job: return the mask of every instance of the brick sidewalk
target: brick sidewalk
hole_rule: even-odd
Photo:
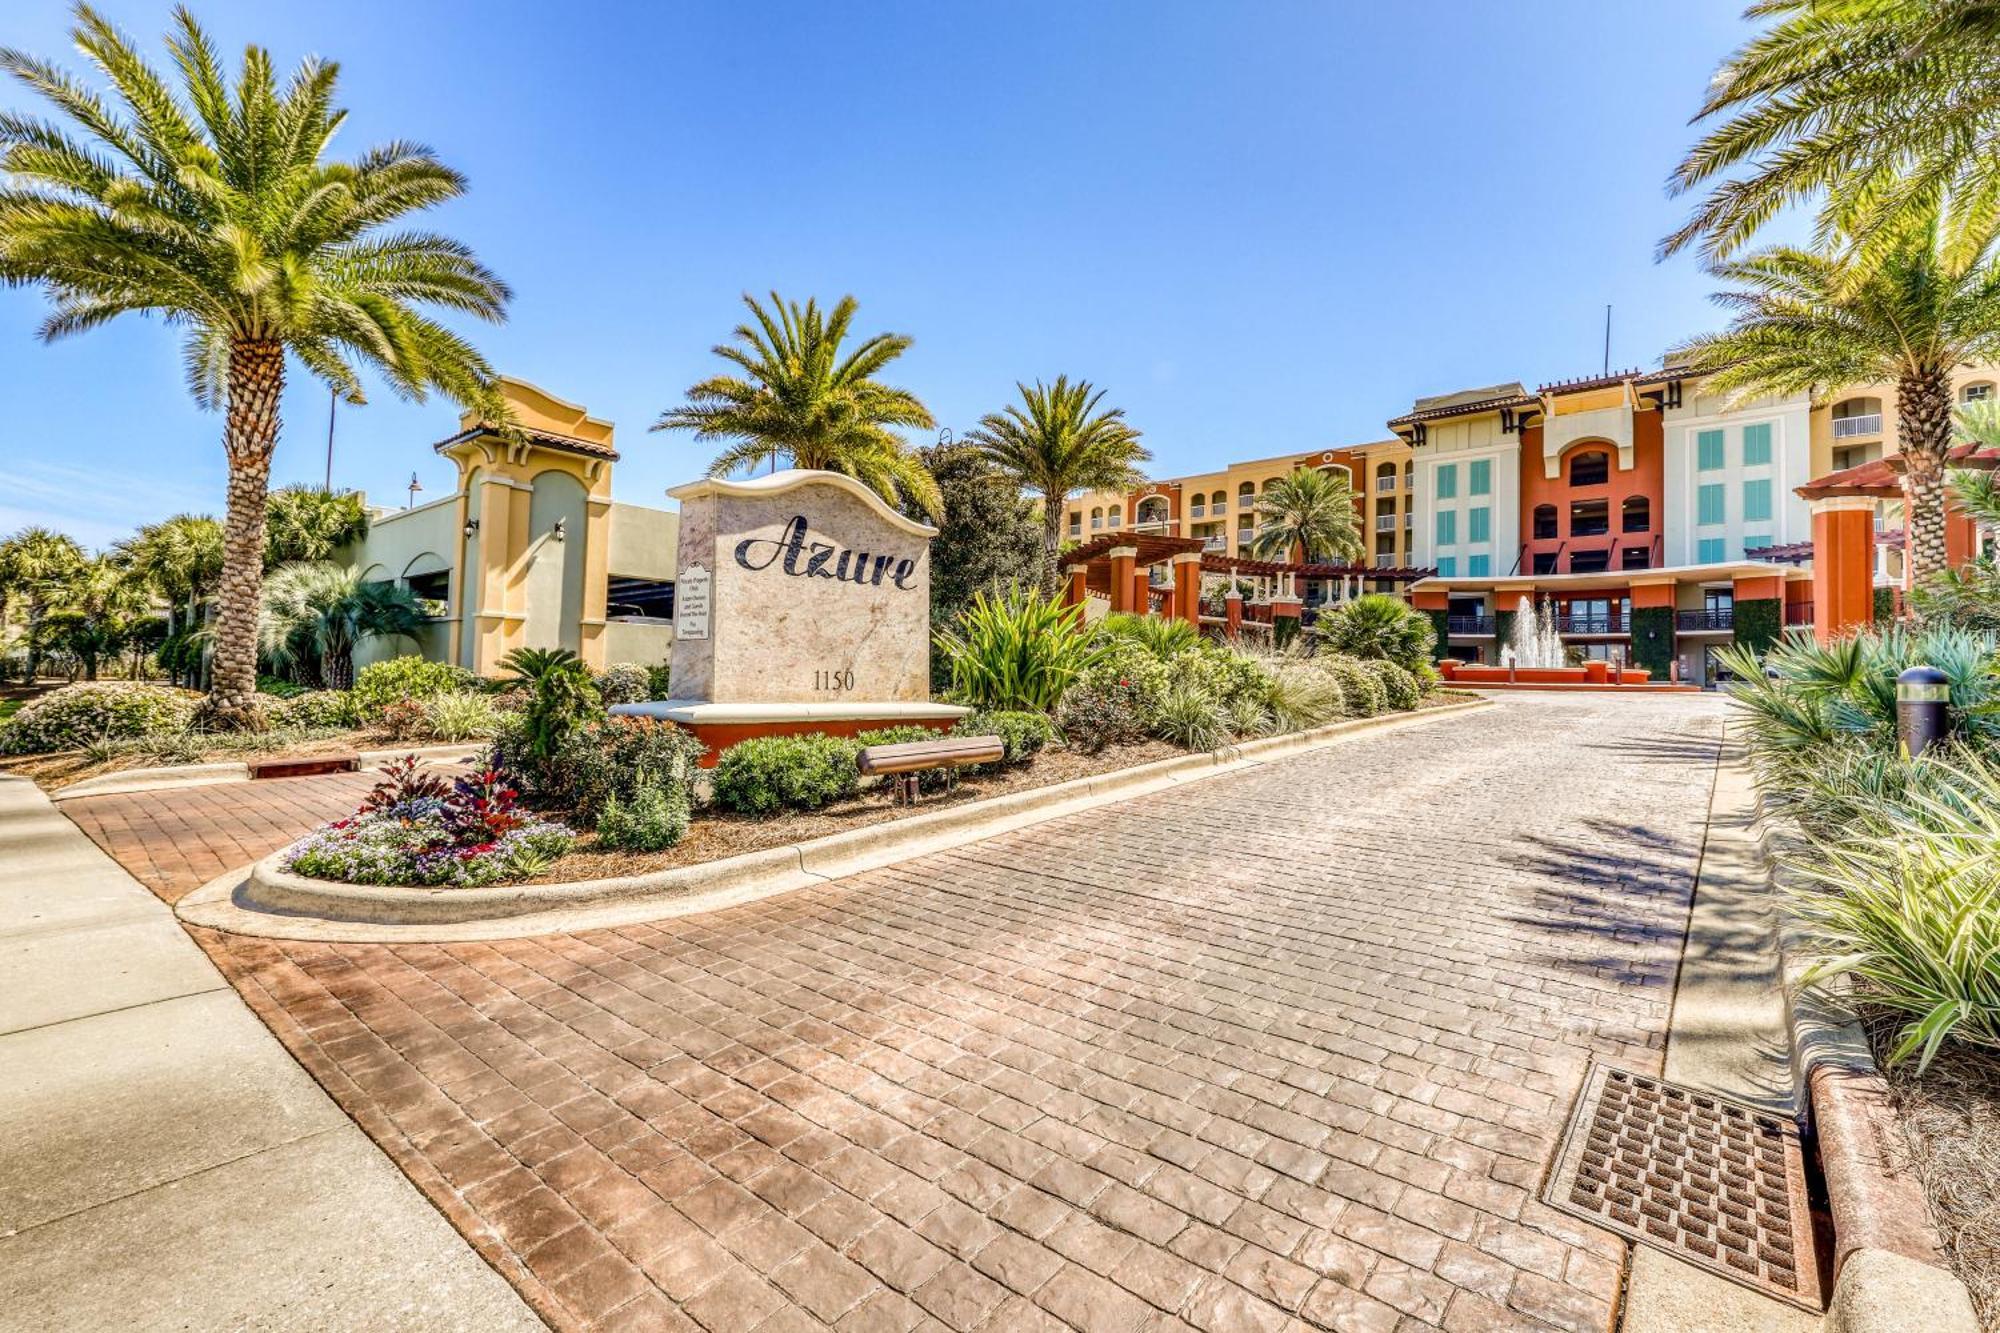
[[[125,869],[170,904],[224,872],[252,863],[321,824],[351,814],[380,776],[373,773],[351,773],[181,788],[153,792],[76,798],[62,803],[62,811]]]
[[[1712,699],[1531,699],[1089,812],[849,880],[690,920],[532,940],[446,946],[311,945],[206,935],[202,942],[284,1041],[526,1297],[559,1328],[866,1329],[1608,1329],[1614,1320],[1625,1246],[1533,1200],[1589,1054],[1657,1070],[1720,728]]]

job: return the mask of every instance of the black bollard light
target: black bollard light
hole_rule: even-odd
[[[1898,734],[1904,754],[1911,758],[1921,756],[1933,743],[1943,740],[1947,734],[1947,706],[1950,694],[1948,677],[1941,671],[1928,665],[1918,665],[1903,671],[1897,679],[1897,706]]]

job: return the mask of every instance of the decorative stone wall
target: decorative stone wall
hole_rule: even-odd
[[[746,481],[704,480],[668,492],[681,501],[672,679],[675,700],[714,703],[794,703],[921,702],[929,699],[929,542],[935,530],[899,515],[859,483],[838,474],[793,470]]]

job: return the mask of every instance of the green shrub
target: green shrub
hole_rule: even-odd
[[[1367,594],[1321,614],[1314,625],[1324,646],[1344,655],[1360,658],[1392,661],[1411,673],[1434,658],[1438,641],[1437,632],[1429,616],[1414,609],[1400,599],[1383,594]]]
[[[477,677],[467,669],[413,655],[388,659],[362,668],[356,675],[350,693],[355,717],[363,722],[377,721],[389,704],[402,699],[426,700],[437,695],[471,689],[477,684]]]
[[[665,700],[671,698],[671,674],[669,665],[663,664],[647,667],[647,700]]]
[[[178,735],[191,726],[201,696],[194,692],[144,682],[81,682],[58,688],[27,703],[0,729],[0,753],[23,754],[72,749],[107,740],[156,740]]]
[[[1275,726],[1275,716],[1254,700],[1245,696],[1239,696],[1223,704],[1223,714],[1229,731],[1239,738],[1257,737],[1271,734]]]
[[[596,832],[599,845],[609,849],[654,852],[664,850],[678,844],[686,834],[690,823],[690,809],[685,791],[678,787],[666,788],[642,781],[628,805],[615,794],[608,798],[597,818]]]
[[[1228,729],[1221,703],[1207,687],[1193,679],[1181,678],[1172,682],[1147,716],[1150,729],[1159,738],[1191,751],[1212,751],[1220,748],[1228,739]]]
[[[257,678],[257,693],[282,700],[294,698],[309,692],[307,687],[277,676],[260,673]]]
[[[1070,607],[1038,590],[1015,590],[997,599],[978,592],[949,629],[941,629],[933,637],[948,666],[952,694],[962,702],[978,707],[1049,712],[1058,706],[1063,695],[1097,659],[1101,651],[1084,628],[1082,607]]]
[[[1128,683],[1114,681],[1107,685],[1081,684],[1068,691],[1056,716],[1056,725],[1071,747],[1085,754],[1096,754],[1108,746],[1134,742],[1146,734],[1141,715],[1139,690]]]
[[[1407,711],[1415,709],[1420,705],[1422,692],[1416,678],[1412,673],[1395,663],[1384,659],[1377,659],[1364,664],[1375,676],[1383,688],[1387,709],[1391,711]]]
[[[617,663],[609,666],[595,678],[595,685],[604,706],[644,702],[656,696],[651,696],[648,668],[634,663]]]
[[[1003,765],[1026,764],[1057,737],[1056,728],[1049,716],[1042,713],[1017,710],[977,710],[963,717],[953,728],[953,734],[964,736],[998,735],[1004,746]]]
[[[1198,681],[1226,708],[1236,707],[1240,701],[1259,710],[1269,710],[1274,686],[1273,671],[1264,661],[1216,643],[1203,643],[1197,651],[1173,659],[1166,664],[1169,674]]]
[[[336,729],[353,727],[357,722],[355,705],[350,692],[334,690],[316,690],[301,693],[273,704],[265,713],[266,722],[274,729]]]
[[[1977,759],[1933,764],[1933,772],[1925,791],[1903,791],[1903,804],[1876,804],[1832,837],[1815,838],[1809,852],[1786,859],[1801,876],[1826,890],[1795,895],[1794,910],[1809,926],[1815,962],[1805,976],[1810,985],[1848,974],[1858,982],[1860,1000],[1893,1012],[1903,1020],[1889,1057],[1894,1063],[1916,1055],[1921,1070],[1948,1038],[1987,1049],[2000,1048],[2000,867],[1993,850],[2000,842],[2000,773]]]
[[[1140,712],[1150,711],[1164,692],[1171,677],[1171,667],[1135,640],[1121,638],[1104,645],[1095,661],[1084,670],[1077,684],[1102,692],[1117,692],[1127,697]]]
[[[528,753],[537,763],[548,764],[580,727],[603,714],[601,701],[583,659],[569,649],[515,649],[500,662],[512,680],[526,687],[526,700],[520,714]]]
[[[1379,678],[1360,661],[1351,657],[1336,655],[1327,664],[1326,668],[1338,684],[1347,715],[1351,717],[1372,717],[1386,710],[1388,703],[1386,692]]]
[[[418,698],[402,698],[390,701],[375,718],[376,725],[396,740],[401,741],[428,739],[426,724],[427,700]]]
[[[593,820],[613,796],[630,805],[639,791],[641,776],[650,785],[679,791],[691,804],[699,762],[708,748],[691,733],[663,720],[617,715],[589,722],[567,734],[552,757],[540,760],[532,753],[526,720],[518,715],[501,716],[494,738],[493,767],[520,774],[525,791],[537,806],[563,810],[581,821]]]
[[[916,743],[937,740],[943,733],[935,729],[912,724],[874,729],[858,733],[854,739],[858,748],[886,745]],[[945,769],[922,770],[917,774],[919,791],[938,791],[946,789],[953,780],[953,775]]]
[[[432,697],[421,705],[423,731],[432,741],[455,742],[492,737],[498,729],[500,716],[491,696],[481,691],[461,691]]]
[[[1277,663],[1273,670],[1269,707],[1277,728],[1283,731],[1297,731],[1322,725],[1342,717],[1348,705],[1333,663],[1348,659],[1328,658],[1295,659]]]
[[[857,744],[853,739],[813,734],[802,736],[773,736],[748,739],[724,750],[711,776],[714,799],[723,807],[743,814],[766,815],[781,809],[812,810],[854,794],[858,787]]]

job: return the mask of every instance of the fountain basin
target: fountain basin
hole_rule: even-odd
[[[1437,665],[1441,675],[1449,683],[1468,686],[1527,687],[1644,686],[1650,684],[1650,671],[1626,667],[1614,675],[1610,662],[1592,661],[1573,667],[1511,667],[1460,662],[1454,659],[1441,659]]]

